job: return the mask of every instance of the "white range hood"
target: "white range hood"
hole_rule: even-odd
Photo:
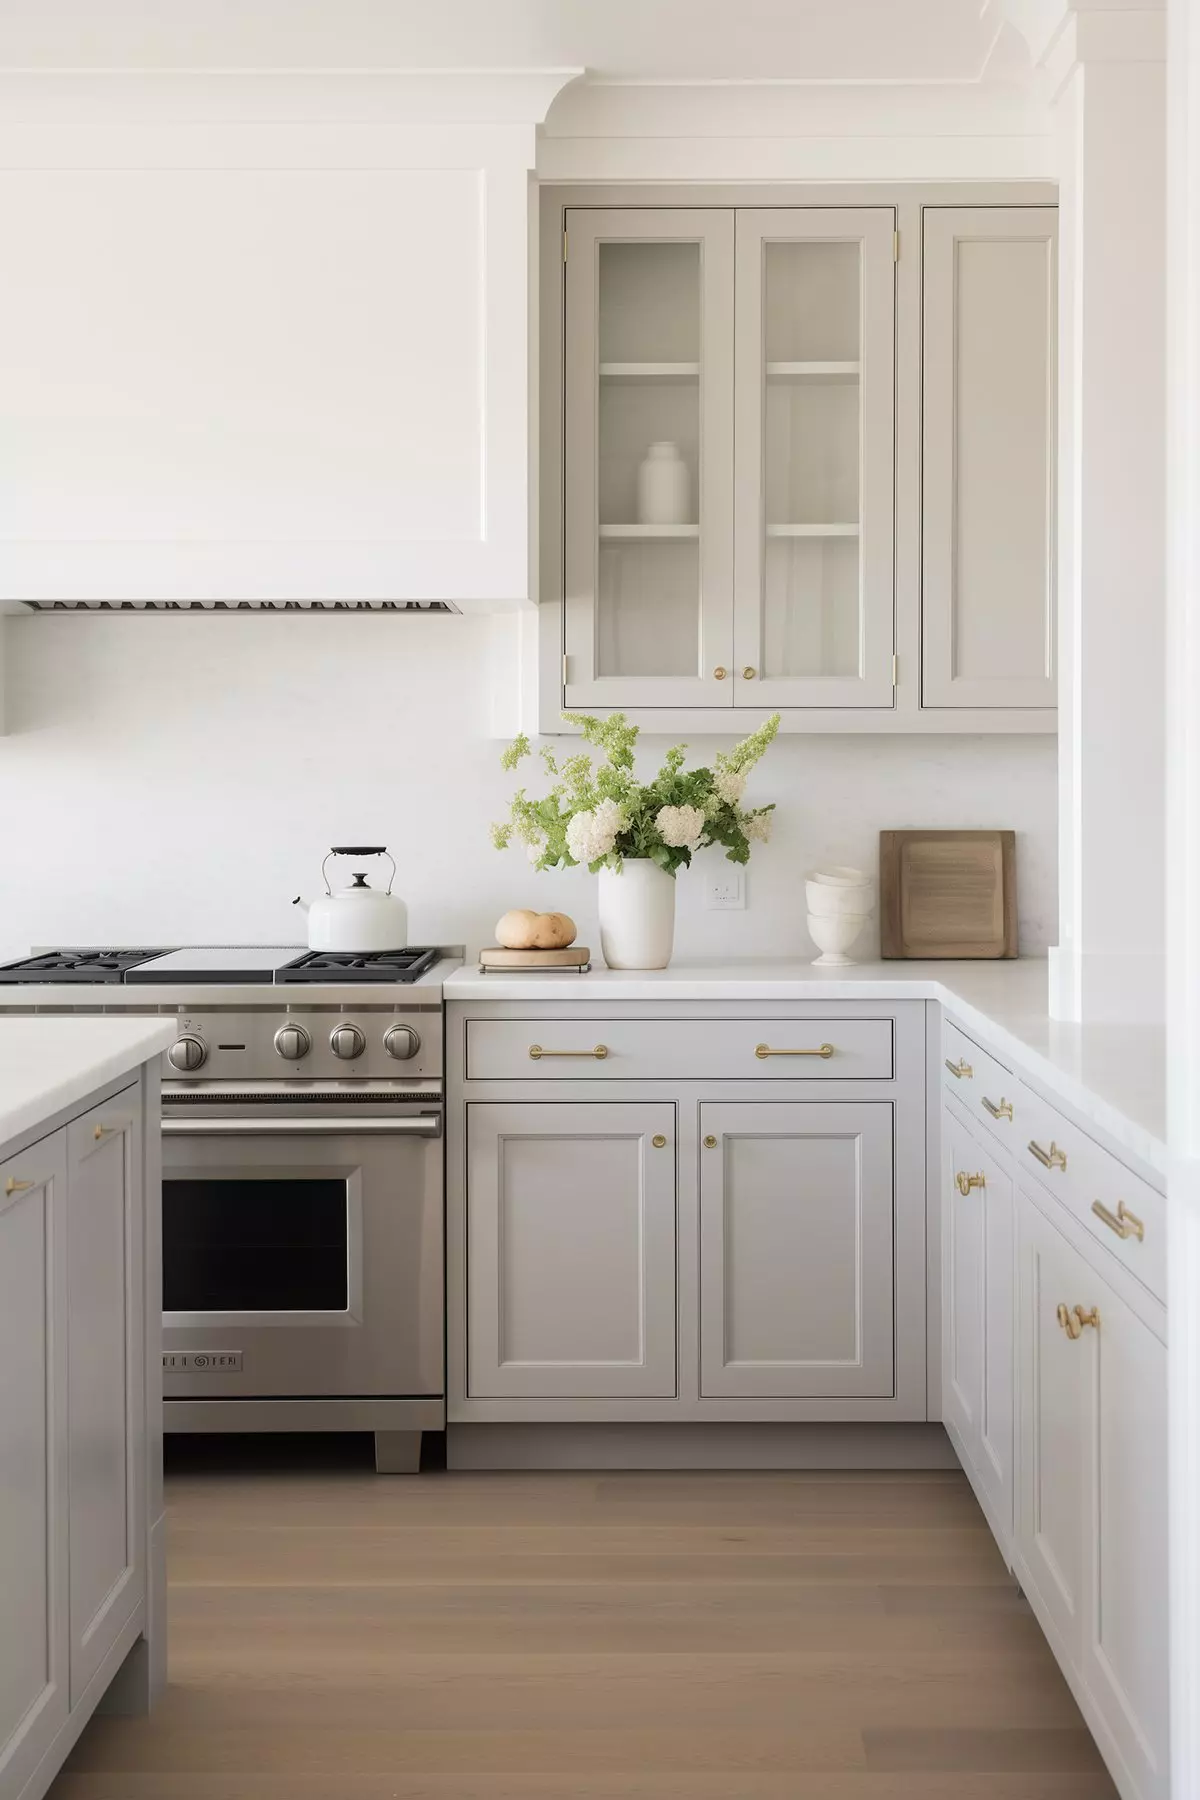
[[[0,166],[8,274],[0,289],[0,450],[7,494],[0,529],[0,605],[7,609],[497,610],[530,606],[530,182],[537,124],[574,72],[164,72],[4,74]]]

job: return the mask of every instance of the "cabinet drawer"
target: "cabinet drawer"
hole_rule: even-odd
[[[893,1023],[890,1018],[861,1020],[796,1018],[703,1020],[541,1020],[472,1020],[467,1022],[466,1075],[470,1080],[597,1080],[738,1078],[835,1080],[858,1079],[890,1080],[893,1075]]]
[[[952,1092],[974,1118],[984,1125],[1005,1149],[1015,1151],[1019,1126],[1015,1091],[1017,1084],[1012,1073],[952,1024],[943,1025],[942,1081],[946,1091]]]
[[[1118,1258],[1158,1299],[1166,1301],[1166,1198],[1140,1179],[1041,1096],[1019,1082],[1015,1112],[1019,1131],[1017,1157],[1020,1166],[1060,1200],[1104,1247]]]

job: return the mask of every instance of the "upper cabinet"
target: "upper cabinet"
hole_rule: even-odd
[[[1053,603],[1055,208],[1048,204],[941,205],[939,195],[813,192],[804,205],[658,204],[543,200],[541,729],[561,730],[561,709],[622,708],[649,729],[741,728],[737,712],[781,710],[785,729],[947,731],[1054,729]]]
[[[923,704],[927,707],[1055,707],[1053,438],[1057,211],[1048,207],[930,208],[925,212],[923,312]]]
[[[10,272],[0,291],[0,450],[7,477],[0,545],[0,601],[212,603],[445,602],[459,608],[529,605],[530,183],[537,124],[570,72],[424,75],[284,72],[163,78],[129,74],[13,84],[0,137],[0,185]]]

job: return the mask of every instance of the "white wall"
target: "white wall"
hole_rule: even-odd
[[[291,896],[315,891],[322,852],[331,842],[386,841],[397,855],[413,941],[488,941],[499,912],[524,903],[568,910],[595,944],[595,883],[578,871],[535,876],[516,850],[500,855],[488,843],[488,822],[501,816],[514,782],[499,769],[500,742],[491,736],[493,635],[515,623],[466,618],[247,614],[227,617],[50,616],[7,619],[8,736],[0,739],[0,952],[19,955],[34,943],[288,942],[302,930]],[[778,801],[776,840],[755,852],[744,914],[705,912],[699,868],[680,877],[677,957],[812,953],[804,926],[802,877],[812,862],[834,860],[874,866],[880,827],[999,825],[1017,828],[1022,950],[1044,951],[1056,928],[1054,739],[885,738],[780,738],[754,779],[753,798]],[[694,742],[702,761],[725,739]],[[648,762],[666,742],[647,739]]]

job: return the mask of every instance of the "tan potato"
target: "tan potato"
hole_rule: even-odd
[[[505,913],[497,923],[495,931],[497,945],[507,948],[524,949],[533,947],[535,942],[534,931],[539,915],[529,909],[515,909]]]
[[[555,949],[569,946],[574,940],[576,935],[576,923],[567,915],[555,912],[536,915],[533,927],[533,947],[540,949]]]

